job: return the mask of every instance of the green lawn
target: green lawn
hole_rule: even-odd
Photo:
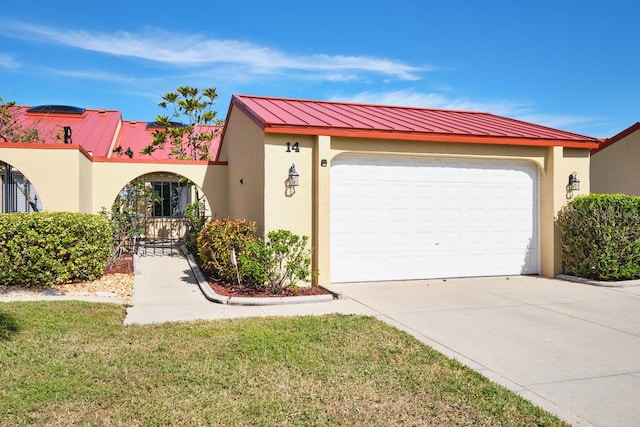
[[[2,425],[233,425],[237,426],[300,425],[566,425],[554,417],[470,370],[425,346],[410,336],[370,317],[335,315],[315,317],[252,319],[180,323],[145,326],[123,326],[124,308],[116,305],[61,301],[0,303],[0,418]]]

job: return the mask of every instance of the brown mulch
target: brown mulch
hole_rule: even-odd
[[[208,284],[213,291],[220,296],[235,297],[252,297],[256,298],[273,297],[305,296],[322,295],[331,294],[326,289],[315,286],[292,288],[288,288],[277,294],[273,294],[265,290],[257,290],[242,283],[225,283],[210,277],[206,277]],[[196,263],[198,267],[206,276],[206,272],[202,266],[202,262],[197,254],[193,254]]]
[[[250,288],[243,284],[230,284],[209,280],[208,281],[209,285],[212,290],[219,295],[231,297],[278,297],[301,296],[322,295],[331,294],[326,289],[315,286],[307,287],[289,288],[278,294],[273,294],[266,291],[261,291]]]

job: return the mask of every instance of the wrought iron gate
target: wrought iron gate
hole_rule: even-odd
[[[0,175],[2,179],[1,194],[2,192],[2,213],[27,212],[37,212],[42,211],[42,206],[41,201],[37,192],[30,182],[21,172],[5,162],[0,162]]]
[[[120,193],[112,211],[112,216],[126,231],[127,235],[126,248],[131,251],[137,251],[142,254],[171,253],[178,250],[179,246],[186,243],[191,232],[189,219],[193,214],[187,215],[189,211],[193,212],[195,206],[197,210],[195,214],[202,217],[206,216],[204,209],[207,205],[205,197],[193,183],[184,177],[170,173],[155,173],[145,175],[130,182]]]

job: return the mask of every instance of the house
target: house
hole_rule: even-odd
[[[640,155],[640,121],[610,138],[604,140],[598,148],[592,150],[591,161],[590,179],[592,184],[591,189],[593,193],[615,194],[617,193],[640,196],[640,170],[635,163]]]
[[[567,177],[572,174],[583,181],[579,193],[589,193],[589,152],[598,146],[598,139],[485,113],[238,95],[233,95],[221,138],[212,146],[211,162],[173,160],[121,155],[130,146],[135,154],[151,138],[148,123],[124,121],[116,111],[84,110],[75,116],[61,112],[25,113],[27,118],[53,124],[64,131],[62,137],[40,144],[0,144],[0,161],[20,171],[37,191],[44,209],[96,212],[112,203],[128,182],[139,177],[165,173],[188,178],[205,194],[211,216],[244,218],[255,221],[260,232],[284,228],[311,237],[313,268],[319,271],[318,283],[523,274],[553,275],[561,270],[559,237],[554,225],[555,214],[568,202]],[[73,130],[65,145],[65,128]]]

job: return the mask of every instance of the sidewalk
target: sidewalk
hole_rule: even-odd
[[[319,315],[331,313],[360,314],[375,315],[374,311],[350,299],[343,299],[324,302],[252,306],[220,304],[207,300],[202,292],[186,258],[180,254],[172,255],[146,255],[138,258],[134,283],[133,306],[128,308],[124,324],[144,324],[177,321],[202,320],[248,317],[307,315]]]

